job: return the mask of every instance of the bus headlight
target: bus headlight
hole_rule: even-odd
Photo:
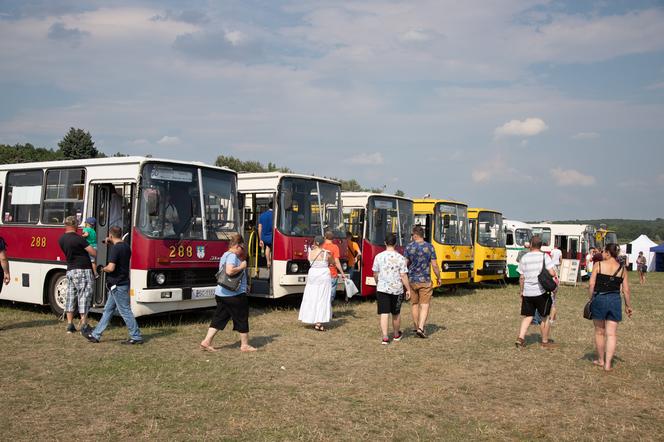
[[[474,263],[472,260],[470,263],[470,270],[472,271],[474,267]]]
[[[299,265],[296,263],[291,263],[290,266],[290,272],[293,273],[297,273],[299,269]]]
[[[447,263],[443,263],[442,268],[443,266],[443,270],[447,271],[449,268],[449,264]]]
[[[166,275],[163,273],[156,273],[154,276],[154,278],[155,282],[159,285],[163,285],[166,281]]]

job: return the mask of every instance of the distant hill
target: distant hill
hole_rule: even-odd
[[[653,241],[660,243],[664,240],[664,218],[657,218],[654,220],[640,220],[618,219],[571,220],[546,221],[557,224],[590,224],[599,227],[601,223],[606,225],[608,229],[616,231],[620,243],[626,243],[632,241],[642,234],[646,235]]]

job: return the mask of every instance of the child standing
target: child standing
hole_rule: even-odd
[[[97,237],[95,228],[96,224],[96,219],[93,217],[88,217],[85,221],[82,235],[87,241],[90,246],[97,250]],[[99,276],[97,272],[96,263],[95,257],[91,256],[90,257],[92,264],[92,269],[94,274],[95,280]]]

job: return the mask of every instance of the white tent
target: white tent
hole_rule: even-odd
[[[650,251],[651,247],[657,246],[657,244],[648,238],[648,236],[642,234],[638,238],[631,242],[631,254],[628,254],[629,263],[633,263],[632,268],[636,271],[636,260],[639,254],[639,252],[643,252],[644,256],[645,256],[647,261],[648,271],[654,271],[655,263],[655,253]]]

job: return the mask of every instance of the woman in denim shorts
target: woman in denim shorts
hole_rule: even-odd
[[[589,288],[591,299],[591,316],[593,320],[595,331],[595,341],[598,358],[593,361],[595,365],[603,367],[605,371],[610,371],[612,367],[612,359],[615,353],[617,338],[617,325],[622,319],[622,308],[621,289],[624,294],[626,312],[629,318],[633,311],[631,305],[630,290],[628,282],[628,276],[623,265],[617,261],[618,249],[617,244],[608,244],[603,252],[603,260],[594,265]]]

